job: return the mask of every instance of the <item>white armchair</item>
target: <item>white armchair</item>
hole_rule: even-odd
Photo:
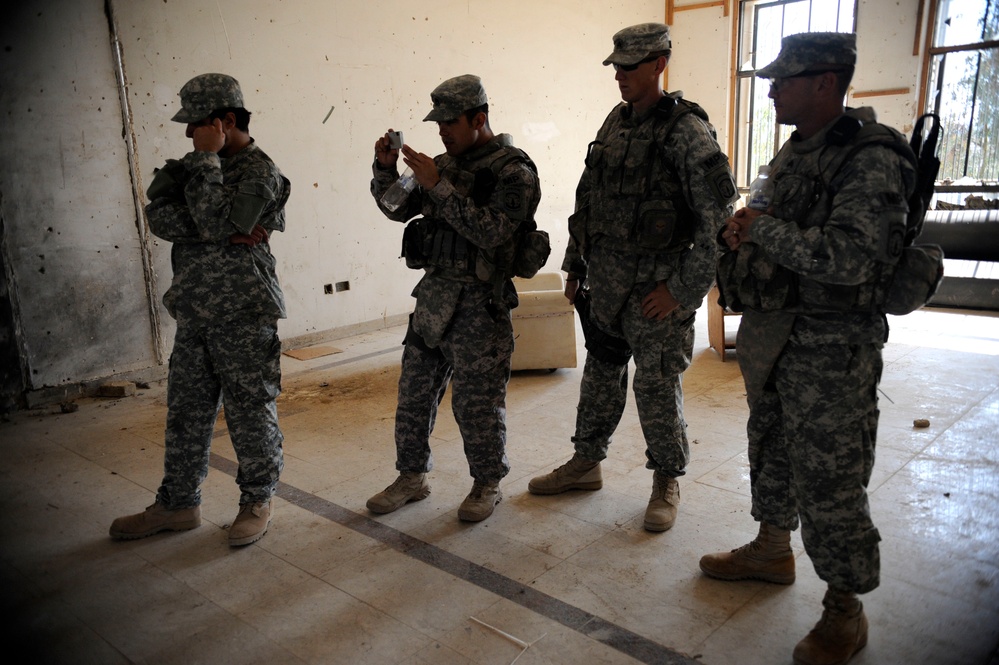
[[[529,279],[513,278],[519,297],[520,305],[512,311],[515,346],[512,362],[512,370],[573,368],[577,366],[575,310],[564,296],[564,279],[561,273],[546,272]]]

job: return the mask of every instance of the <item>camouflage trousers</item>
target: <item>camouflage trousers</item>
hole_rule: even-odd
[[[506,389],[510,377],[513,346],[512,324],[509,311],[499,310],[495,321],[482,303],[465,308],[459,302],[449,328],[437,348],[428,348],[411,329],[407,334],[399,385],[395,429],[397,456],[396,469],[401,472],[429,472],[434,466],[429,440],[435,425],[438,408],[450,382],[452,386],[452,410],[461,434],[470,474],[477,482],[496,483],[509,473],[510,467],[506,454]]]
[[[238,462],[237,483],[240,489],[240,504],[270,500],[283,467],[283,435],[278,426],[276,399],[281,390],[280,346],[276,322],[252,317],[214,326],[178,326],[170,360],[167,395],[168,409],[165,438],[164,477],[156,499],[170,510],[201,504],[200,487],[207,475],[213,432],[220,408],[223,404],[228,431]]]
[[[689,448],[683,411],[682,373],[690,366],[694,336],[694,312],[680,308],[660,322],[646,318],[641,313],[642,290],[635,288],[619,316],[620,330],[605,331],[623,337],[632,348],[635,373],[632,387],[646,445],[646,467],[674,477],[682,475],[689,460]],[[575,434],[572,439],[576,453],[589,460],[603,460],[625,409],[627,398],[629,366],[605,362],[588,353],[585,363],[577,411]]]
[[[748,429],[753,518],[793,531],[800,520],[804,545],[820,578],[838,589],[864,593],[879,586],[879,533],[873,524],[866,490],[873,468],[878,417],[877,390],[883,367],[880,344],[805,346],[789,341],[778,359],[770,377],[755,404],[751,402]]]

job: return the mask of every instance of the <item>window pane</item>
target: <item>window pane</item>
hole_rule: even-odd
[[[995,48],[944,54],[933,57],[931,73],[931,108],[935,107],[941,118],[941,135],[938,151],[941,162],[939,178],[957,180],[966,176],[981,179],[993,180],[999,177],[999,155],[997,151],[995,133],[999,116],[999,52]]]
[[[935,46],[953,46],[978,43],[999,38],[999,26],[997,26],[997,15],[999,11],[994,0],[941,0],[936,22]]]
[[[971,145],[969,153],[968,174],[983,180],[999,180],[999,147],[996,132],[999,128],[997,121],[999,117],[999,49],[980,50],[979,73],[971,135]]]

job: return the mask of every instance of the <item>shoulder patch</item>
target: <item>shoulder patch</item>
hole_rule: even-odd
[[[727,159],[724,154],[720,152],[716,152],[704,160],[699,164],[699,168],[706,173],[713,170],[723,163],[727,163]]]
[[[701,162],[698,166],[702,172],[716,200],[720,205],[727,205],[738,199],[738,191],[726,156],[720,151],[713,154]]]

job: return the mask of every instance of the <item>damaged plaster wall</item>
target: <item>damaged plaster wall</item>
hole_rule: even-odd
[[[50,0],[8,6],[0,33],[3,64],[0,76],[0,159],[0,189],[6,248],[16,288],[14,297],[23,351],[27,356],[28,387],[55,385],[144,368],[159,361],[153,333],[125,143],[105,14],[102,0]]]

